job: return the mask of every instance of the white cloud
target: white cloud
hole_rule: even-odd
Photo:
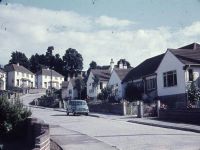
[[[134,67],[136,65],[145,59],[163,52],[168,48],[176,48],[194,42],[200,42],[200,34],[199,29],[200,22],[196,22],[189,26],[175,31],[169,28],[162,27],[153,29],[131,29],[131,25],[134,25],[132,21],[113,18],[106,16],[101,16],[98,18],[93,18],[89,16],[83,16],[74,12],[60,11],[56,11],[23,6],[14,4],[6,6],[0,5],[0,59],[0,63],[6,64],[10,58],[11,51],[19,50],[25,53],[29,58],[32,54],[39,53],[45,53],[48,46],[53,45],[55,48],[55,53],[58,53],[62,56],[67,48],[71,47],[76,49],[83,55],[84,61],[84,69],[88,68],[90,61],[95,60],[100,65],[108,65],[110,61],[110,58],[114,58],[115,62],[121,58],[126,58]]]
[[[132,21],[126,20],[121,20],[116,18],[112,18],[107,16],[99,16],[101,17],[97,18],[95,22],[98,24],[103,27],[126,27],[131,25],[134,24]]]

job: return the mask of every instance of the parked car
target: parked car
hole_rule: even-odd
[[[66,108],[66,112],[68,116],[71,112],[73,115],[79,114],[81,114],[88,115],[89,113],[89,109],[86,101],[84,100],[69,100],[67,103]]]

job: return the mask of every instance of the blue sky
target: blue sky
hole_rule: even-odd
[[[131,62],[132,66],[136,66],[146,58],[165,52],[167,48],[176,48],[194,42],[200,42],[200,0],[113,0],[31,0],[3,0],[3,4],[0,5],[0,21],[1,25],[0,36],[0,51],[8,51],[0,56],[0,63],[3,64],[7,63],[11,52],[15,50],[23,51],[28,57],[32,54],[37,53],[45,53],[46,49],[49,45],[54,45],[57,53],[63,54],[67,48],[71,47],[76,49],[84,56],[84,69],[87,69],[89,63],[94,60],[101,65],[105,65],[109,64],[110,58],[114,58],[115,62],[121,58],[125,58]],[[8,5],[4,5],[7,1]]]

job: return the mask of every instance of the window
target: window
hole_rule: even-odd
[[[147,86],[147,90],[151,90],[156,89],[156,79],[154,78],[152,79],[148,79],[146,82]]]
[[[47,76],[45,76],[45,79],[47,79]]]
[[[21,85],[19,83],[19,79],[17,79],[17,86]]]
[[[31,75],[31,78],[33,78],[33,75]]]
[[[33,82],[31,82],[31,87],[33,87]]]
[[[57,80],[57,77],[55,77],[55,80]]]
[[[69,92],[69,95],[72,94],[72,90],[70,88]]]
[[[193,70],[191,69],[188,70],[189,76],[189,81],[193,81]]]
[[[29,78],[29,74],[26,74],[26,77]]]
[[[44,85],[46,89],[47,87],[47,82],[44,82]]]
[[[163,75],[164,87],[169,87],[178,85],[177,84],[177,75],[176,71],[171,71],[163,73]]]
[[[100,89],[103,89],[103,84],[104,83],[100,82]]]
[[[22,77],[26,76],[24,75],[26,74],[22,73]]]
[[[17,72],[18,77],[19,76],[19,72]]]

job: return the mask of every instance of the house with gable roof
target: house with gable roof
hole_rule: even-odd
[[[185,107],[187,104],[187,94],[188,86],[191,82],[195,82],[200,88],[200,44],[196,43],[193,43],[177,49],[167,49],[167,50],[159,66],[156,71],[157,77],[158,95],[161,101],[168,104],[169,106],[176,107],[176,106],[181,107]]]
[[[6,90],[6,72],[2,69],[0,67],[0,90]]]
[[[123,81],[123,84],[126,84],[131,83],[135,85],[137,87],[143,90],[143,100],[150,101],[154,100],[157,96],[157,76],[156,71],[164,55],[165,54],[161,54],[147,59],[137,66],[130,71],[126,76]]]
[[[86,85],[87,85],[87,95],[89,98],[96,99],[98,95],[101,91],[101,90],[107,86],[109,79],[110,79],[111,73],[115,66],[114,67],[114,62],[112,58],[110,64],[110,65],[108,69],[107,68],[105,69],[92,69],[89,74]],[[97,82],[99,83],[94,83]]]
[[[33,73],[23,66],[22,66],[18,63],[16,64],[9,64],[4,67],[7,74],[7,84],[8,88],[13,88],[17,87],[25,89],[23,88],[34,88],[35,86],[35,75]]]
[[[36,82],[37,88],[42,89],[42,88],[45,89],[49,89],[51,87],[51,83],[52,83],[52,87],[56,89],[60,89],[61,87],[61,85],[64,80],[64,76],[60,74],[54,70],[48,68],[46,69],[42,69],[36,73]]]
[[[112,72],[110,78],[108,82],[108,88],[109,86],[112,90],[112,95],[116,97],[114,98],[117,100],[123,99],[125,96],[125,90],[126,84],[123,84],[122,82],[125,78],[128,73],[133,69],[131,68],[127,68],[127,65],[122,63],[122,60],[119,64],[119,68],[112,69],[114,70]]]

